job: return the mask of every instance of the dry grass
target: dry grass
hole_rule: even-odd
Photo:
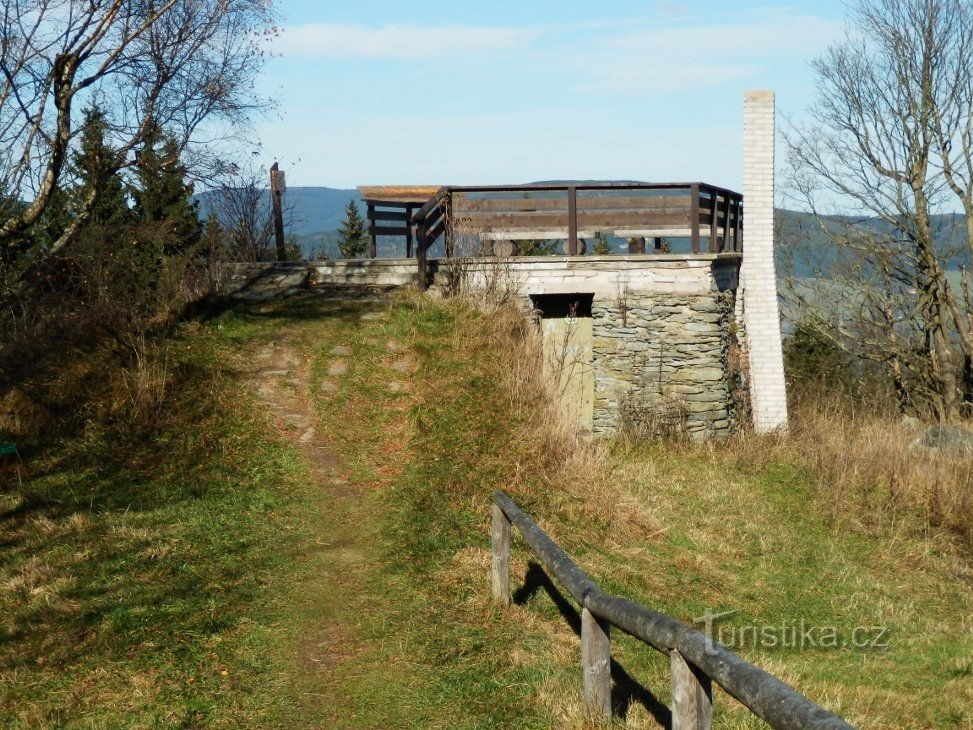
[[[882,414],[850,416],[836,404],[819,403],[801,403],[793,410],[790,430],[785,434],[766,436],[745,434],[731,444],[742,463],[759,469],[773,462],[796,462],[803,467],[807,480],[817,496],[817,506],[838,521],[846,521],[861,529],[885,528],[898,524],[907,529],[920,529],[928,539],[948,538],[967,550],[973,549],[973,460],[967,452],[932,449],[917,445],[918,430],[907,422]]]
[[[510,492],[535,496],[539,493],[573,522],[596,524],[616,539],[641,538],[659,533],[660,525],[646,510],[643,502],[622,483],[612,479],[611,445],[606,441],[589,438],[580,431],[576,418],[562,403],[557,374],[545,367],[541,332],[524,311],[509,303],[492,306],[490,316],[481,318],[478,338],[463,345],[489,357],[486,367],[499,379],[497,392],[505,411],[518,415],[514,437],[515,447],[508,463]],[[483,299],[459,299],[454,306],[483,308]]]

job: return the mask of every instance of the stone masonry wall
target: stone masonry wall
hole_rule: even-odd
[[[734,317],[733,293],[713,291],[705,294],[661,295],[630,295],[622,302],[595,298],[592,306],[593,328],[593,362],[595,377],[594,433],[609,433],[617,430],[623,420],[628,420],[627,426],[643,433],[685,433],[694,438],[717,437],[728,434],[737,424],[727,363]]]

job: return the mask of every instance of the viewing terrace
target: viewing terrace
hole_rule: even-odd
[[[405,258],[416,258],[420,284],[428,281],[428,260],[437,248],[445,258],[480,256],[516,256],[519,241],[561,241],[563,255],[574,256],[592,252],[588,242],[600,235],[609,241],[625,238],[629,254],[664,253],[701,254],[742,253],[743,211],[742,194],[704,183],[623,183],[561,183],[497,186],[363,186],[358,189],[366,205],[370,241],[369,257],[377,257],[379,237],[394,237],[402,239]],[[653,246],[646,250],[649,239]]]

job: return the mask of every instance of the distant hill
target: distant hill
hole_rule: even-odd
[[[814,260],[825,272],[832,257],[828,255],[829,247],[828,235],[813,216],[804,212],[780,209],[776,210],[778,275],[784,274],[780,266],[788,256],[788,251],[793,254],[793,275],[802,278],[813,277],[817,275],[808,262]],[[959,214],[932,215],[931,222],[934,233],[934,243],[946,270],[956,270],[966,263],[964,217]],[[837,216],[825,216],[822,221],[828,229],[837,233],[845,225],[850,222],[879,233],[890,232],[891,228],[887,223],[874,218],[854,219]]]

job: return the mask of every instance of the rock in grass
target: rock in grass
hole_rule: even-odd
[[[960,453],[973,454],[973,433],[962,428],[937,424],[924,431],[911,444],[912,448],[919,447],[929,448],[949,453]]]

